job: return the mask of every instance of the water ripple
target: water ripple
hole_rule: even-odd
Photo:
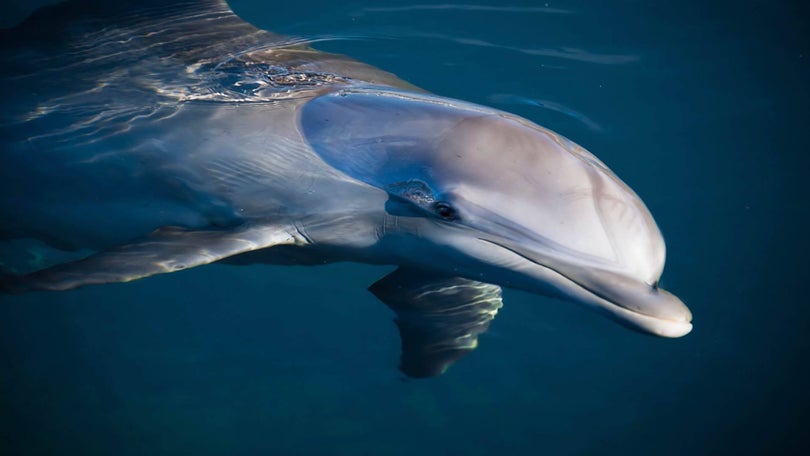
[[[500,6],[465,4],[449,4],[427,5],[423,4],[421,5],[414,5],[394,7],[369,7],[358,10],[351,14],[354,16],[360,16],[369,13],[392,13],[422,11],[452,10],[457,11],[477,11],[492,12],[515,13],[531,13],[554,14],[572,14],[574,11],[544,6],[540,7],[524,6]]]
[[[561,113],[578,121],[584,125],[589,129],[593,131],[600,132],[604,131],[603,127],[582,113],[566,106],[560,103],[546,100],[530,98],[514,94],[499,93],[490,95],[488,98],[490,102],[501,104],[522,104],[550,110]]]
[[[545,48],[526,48],[499,44],[476,38],[469,38],[430,33],[421,33],[417,32],[412,36],[416,37],[436,39],[453,42],[460,44],[482,47],[486,47],[517,52],[529,55],[534,55],[564,59],[597,64],[625,64],[634,62],[640,60],[639,56],[632,54],[611,54],[597,53],[573,47]]]

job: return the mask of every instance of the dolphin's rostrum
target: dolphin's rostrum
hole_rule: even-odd
[[[506,112],[429,94],[384,72],[342,56],[314,51],[307,43],[260,30],[236,17],[223,0],[109,2],[73,0],[39,10],[16,28],[2,31],[2,95],[7,104],[0,117],[0,234],[13,248],[76,253],[74,259],[23,271],[14,255],[5,253],[2,288],[9,292],[70,289],[84,285],[127,281],[218,261],[310,264],[339,261],[397,265],[398,269],[372,286],[371,291],[395,311],[402,340],[402,371],[413,377],[438,376],[454,360],[473,349],[501,306],[501,286],[578,302],[634,329],[666,337],[680,337],[691,331],[691,313],[679,299],[658,287],[665,260],[664,241],[654,220],[638,196],[592,154],[558,134]]]

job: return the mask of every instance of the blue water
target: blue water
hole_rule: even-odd
[[[213,265],[127,284],[90,287],[69,292],[0,297],[0,454],[149,454],[408,455],[804,454],[810,417],[810,306],[807,299],[809,123],[807,10],[786,2],[554,2],[544,3],[450,2],[429,8],[408,2],[276,2],[237,0],[233,9],[256,25],[286,34],[326,38],[315,47],[354,56],[433,92],[515,112],[567,136],[597,154],[645,200],[667,240],[668,260],[662,283],[691,306],[695,330],[683,339],[666,340],[640,335],[570,304],[506,289],[503,308],[476,350],[435,380],[406,381],[398,371],[399,341],[391,312],[364,289],[391,268],[344,264],[308,268]]]

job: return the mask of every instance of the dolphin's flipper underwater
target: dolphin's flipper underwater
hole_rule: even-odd
[[[100,252],[83,259],[58,265],[23,275],[6,275],[0,279],[0,290],[16,293],[32,290],[66,290],[88,285],[131,281],[153,275],[173,272],[214,262],[230,256],[280,245],[293,245],[302,243],[291,233],[295,230],[285,226],[258,226],[232,230],[191,231],[177,227],[166,227],[157,230],[141,241]]]
[[[457,277],[449,277],[407,268],[399,268],[373,284],[369,290],[397,314],[396,322],[401,336],[402,351],[400,368],[407,376],[415,378],[433,377],[443,374],[451,364],[477,347],[479,334],[484,333],[502,305],[502,292],[499,286]]]

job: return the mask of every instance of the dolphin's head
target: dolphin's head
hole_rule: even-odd
[[[665,244],[656,223],[639,197],[592,154],[563,137],[519,117],[488,108],[428,95],[367,89],[330,94],[312,100],[301,110],[301,129],[308,142],[327,163],[351,177],[387,193],[385,224],[379,228],[380,243],[401,262],[499,285],[570,299],[587,305],[632,328],[667,337],[680,337],[691,331],[691,313],[679,299],[656,286],[665,262]]]

